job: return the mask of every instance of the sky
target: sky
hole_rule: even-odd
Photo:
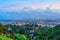
[[[48,7],[51,9],[55,10],[56,9],[60,9],[60,0],[0,0],[0,10],[4,10],[2,11],[7,10],[12,11],[22,9],[26,7],[28,8],[37,9],[46,9]]]
[[[52,19],[55,18],[55,19],[57,18],[60,19],[60,0],[0,0],[0,19],[20,19],[20,18],[43,18],[44,19],[44,18],[47,18],[49,19],[52,18]],[[47,8],[50,8],[52,11],[46,10]],[[42,9],[42,11],[37,11],[37,9]],[[28,10],[27,13],[25,12],[26,11],[26,7]],[[30,9],[33,9],[33,10],[30,10]],[[54,12],[53,10],[55,10]],[[50,12],[48,13],[48,12]],[[25,9],[25,10],[24,9]],[[22,10],[22,11],[21,10]],[[23,10],[24,10],[24,11]],[[33,10],[34,10],[34,11]],[[45,10],[45,11],[44,10]],[[57,11],[56,11],[57,10]],[[46,12],[45,11],[46,11]],[[22,13],[21,13],[22,12]],[[50,16],[49,16],[50,15]]]

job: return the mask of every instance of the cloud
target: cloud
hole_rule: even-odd
[[[46,9],[48,7],[53,10],[58,9],[60,9],[60,4],[24,4],[26,5],[22,4],[23,5],[18,4],[16,5],[12,5],[8,6],[0,7],[0,10],[7,10],[11,11],[23,9],[25,7],[31,8],[34,9]]]
[[[52,4],[51,7],[51,9],[60,9],[60,4]]]

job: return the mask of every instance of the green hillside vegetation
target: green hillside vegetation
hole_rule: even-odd
[[[31,40],[30,36],[29,38],[30,33],[27,31],[26,32],[27,29],[24,30],[23,27],[21,28],[18,27],[17,29],[19,29],[17,31],[13,30],[14,29],[12,25],[9,26],[8,24],[6,28],[5,26],[3,26],[0,22],[0,40]],[[43,28],[39,30],[37,29],[36,31],[35,28],[37,26],[34,26],[34,31],[33,35],[35,35],[33,38],[33,40],[60,40],[60,25],[56,25],[55,27],[49,28]],[[28,27],[32,28],[33,28],[33,24],[31,27],[30,26],[29,24]],[[7,27],[8,27],[12,29],[11,30],[8,30]],[[24,27],[25,27],[25,26],[24,25]],[[25,32],[22,32],[23,31]],[[21,33],[23,34],[20,34]],[[34,39],[34,37],[35,37],[35,38]]]
[[[0,40],[15,40],[11,38],[10,38],[0,35]]]
[[[13,30],[9,31],[10,32],[8,36],[8,31],[7,30],[0,22],[0,40],[26,40],[26,39],[25,35],[22,35],[18,33],[16,35],[16,39],[14,35],[13,37],[14,33],[11,31]]]
[[[52,28],[47,29],[39,30],[36,31],[36,34],[40,36],[39,37],[35,39],[38,40],[60,40],[60,25],[58,25]]]

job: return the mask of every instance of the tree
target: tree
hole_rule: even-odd
[[[16,34],[15,34],[18,40],[27,40],[26,36],[22,35],[18,33]]]
[[[7,33],[6,32],[6,29],[2,24],[1,22],[0,24],[0,35],[3,34]]]
[[[57,26],[50,28],[39,30],[36,31],[37,35],[39,35],[39,38],[37,39],[44,40],[59,40],[60,38],[60,25],[57,25]]]

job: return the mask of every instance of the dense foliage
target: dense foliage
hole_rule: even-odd
[[[10,40],[8,39],[13,40],[32,40],[30,39],[35,40],[60,40],[60,25],[56,25],[56,26],[51,28],[49,27],[40,27],[42,26],[38,27],[37,25],[32,25],[34,24],[31,25],[29,24],[21,26],[11,25],[13,24],[2,25],[0,22],[0,40]],[[41,29],[36,29],[36,28],[40,28]]]

